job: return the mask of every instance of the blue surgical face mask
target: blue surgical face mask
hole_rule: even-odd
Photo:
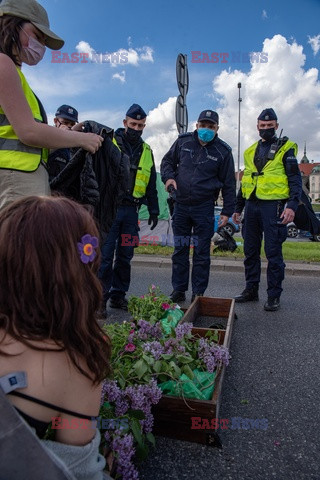
[[[198,132],[198,138],[202,141],[207,143],[211,141],[212,141],[215,135],[215,131],[207,128],[200,128],[196,131]]]

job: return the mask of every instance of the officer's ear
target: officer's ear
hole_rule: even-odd
[[[275,130],[277,130],[279,126],[279,123],[276,123]]]
[[[127,119],[125,119],[127,118],[123,119],[123,124],[126,129],[127,125]]]

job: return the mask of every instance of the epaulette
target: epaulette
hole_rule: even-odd
[[[222,138],[218,137],[219,140],[222,145],[229,151],[233,150],[232,149],[227,143],[220,139]]]
[[[192,136],[193,134],[193,132],[185,132],[187,133],[183,133],[179,134],[178,138],[184,138],[182,137]]]

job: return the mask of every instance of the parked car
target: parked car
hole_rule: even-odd
[[[298,229],[294,222],[290,222],[287,226],[287,236],[290,238],[295,238],[298,236],[302,236],[308,238],[312,241],[320,242],[320,234],[314,235],[307,231]],[[315,212],[315,214],[319,220],[320,222],[320,212]]]
[[[232,217],[231,216],[228,220],[228,221],[224,228],[231,236],[235,235],[233,234],[240,231],[240,228],[238,224],[236,224],[232,221]],[[222,209],[223,208],[219,206],[215,206],[215,231],[218,231],[218,223],[219,217],[221,213]]]

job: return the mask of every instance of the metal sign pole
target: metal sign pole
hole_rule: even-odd
[[[186,103],[186,96],[188,91],[189,81],[188,71],[187,64],[187,55],[183,54],[179,54],[177,58],[176,65],[176,71],[177,83],[180,94],[177,98],[176,107],[176,122],[177,128],[179,133],[186,133],[188,128],[188,115]]]

